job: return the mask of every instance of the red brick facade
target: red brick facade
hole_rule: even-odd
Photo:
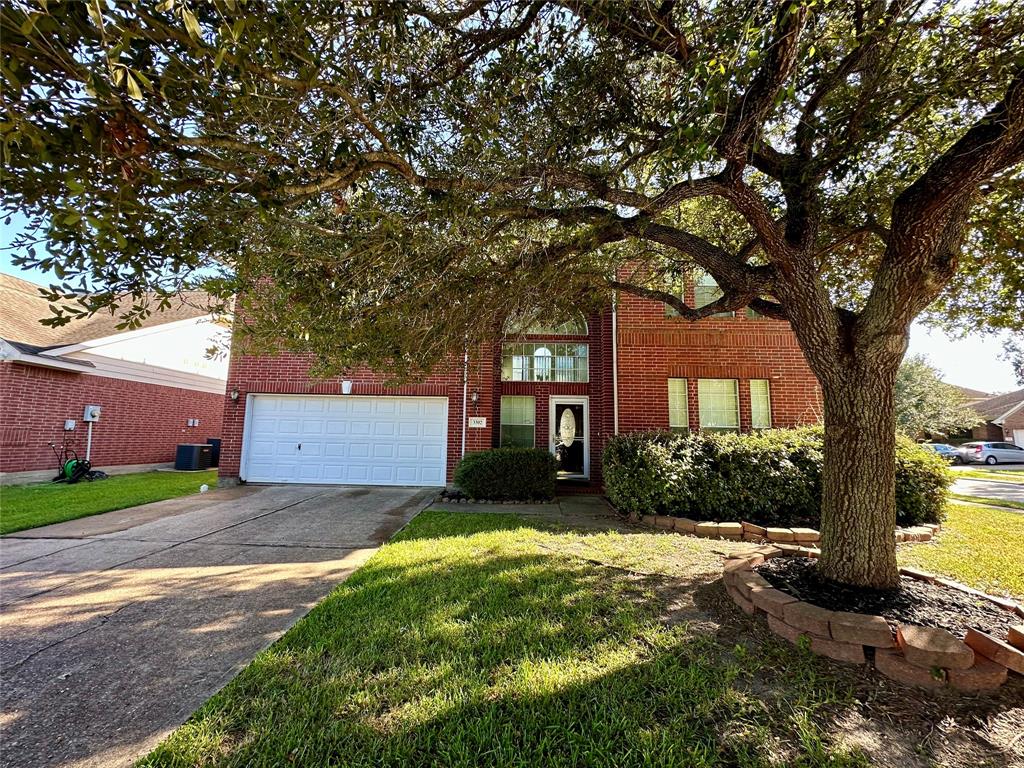
[[[224,404],[224,395],[13,363],[0,364],[0,389],[2,393],[3,419],[0,425],[0,472],[15,472],[56,468],[56,461],[48,444],[51,440],[60,445],[64,435],[63,426],[66,419],[74,419],[77,423],[72,444],[81,457],[85,456],[87,424],[82,421],[85,405],[102,405],[102,419],[94,425],[91,458],[95,467],[173,462],[177,443],[201,442],[221,434]],[[197,427],[186,426],[187,419],[200,419]]]
[[[667,378],[687,378],[690,428],[699,429],[698,378],[736,379],[739,383],[740,425],[744,431],[751,427],[750,378],[769,381],[772,426],[780,427],[817,422],[821,415],[821,393],[786,322],[743,316],[705,319],[695,324],[677,317],[667,317],[664,305],[623,294],[617,311],[618,381],[618,428],[620,432],[669,428]],[[610,308],[588,318],[588,336],[527,336],[524,340],[589,344],[589,379],[588,383],[501,381],[501,342],[475,351],[470,358],[467,380],[467,413],[463,414],[463,360],[454,360],[420,383],[389,389],[370,371],[359,371],[345,377],[353,382],[352,395],[380,394],[448,397],[448,481],[461,455],[465,417],[486,417],[486,428],[465,428],[467,451],[491,448],[499,443],[501,395],[528,395],[535,398],[535,439],[537,447],[548,447],[550,438],[550,399],[559,396],[586,396],[589,404],[589,431],[590,483],[567,484],[566,490],[598,490],[601,486],[601,453],[609,437],[615,433],[613,371],[613,314]],[[298,355],[250,356],[233,353],[228,379],[221,460],[221,478],[232,479],[239,475],[247,395],[255,393],[341,395],[341,379],[314,380],[309,377],[310,358]]]
[[[668,428],[668,401],[667,378],[683,378],[687,380],[689,428],[699,429],[698,392],[697,380],[703,378],[739,380],[740,429],[745,432],[751,429],[750,379],[769,380],[772,427],[785,427],[818,422],[823,415],[820,389],[788,324],[782,321],[742,316],[704,319],[695,323],[676,316],[667,316],[663,305],[628,295],[622,295],[618,311],[619,407],[619,428],[621,432]]]

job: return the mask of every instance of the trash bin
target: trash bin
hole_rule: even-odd
[[[204,470],[210,468],[212,456],[212,446],[208,444],[178,444],[176,453],[174,469],[189,471]]]
[[[211,446],[211,460],[210,467],[219,467],[219,457],[221,445],[221,438],[207,438],[206,443]]]

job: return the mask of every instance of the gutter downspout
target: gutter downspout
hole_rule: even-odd
[[[460,457],[465,457],[466,449],[467,409],[468,399],[468,364],[469,360],[468,353],[468,345],[464,350],[463,381],[462,404],[461,444],[461,453]]]
[[[611,325],[612,341],[612,367],[613,411],[613,435],[619,435],[619,396],[618,389],[617,328],[617,308],[618,292],[613,293]]]

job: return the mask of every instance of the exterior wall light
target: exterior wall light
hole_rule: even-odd
[[[230,393],[230,398],[233,402],[237,402],[240,394],[238,389],[234,388]]]

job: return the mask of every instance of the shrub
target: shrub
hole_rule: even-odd
[[[662,432],[629,434],[612,438],[605,449],[603,469],[606,493],[614,505],[624,512],[734,521],[741,519],[768,526],[799,526],[820,527],[821,473],[823,458],[823,433],[819,427],[788,430],[772,430],[747,435],[700,433],[687,436]],[[949,476],[942,459],[901,437],[897,444],[896,480],[898,521],[902,526],[940,520]]]
[[[454,479],[457,486],[471,498],[495,500],[510,500],[527,501],[552,499],[555,494],[557,466],[554,456],[548,450],[536,448],[515,448],[507,447],[478,452],[467,453],[456,468]]]
[[[946,491],[953,478],[943,459],[935,453],[922,448],[907,437],[899,436],[896,445],[896,498],[897,520],[901,525],[915,525],[923,523],[938,523],[942,520]]]

